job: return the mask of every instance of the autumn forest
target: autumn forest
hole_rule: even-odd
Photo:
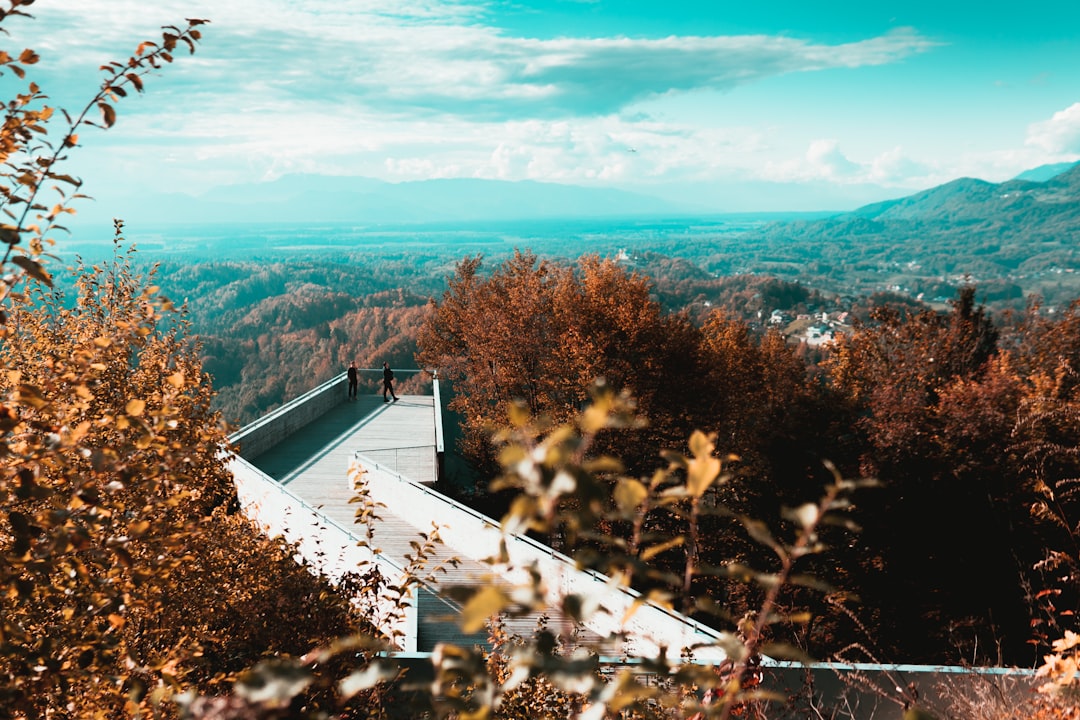
[[[206,20],[190,19],[139,45],[130,58],[101,67],[105,78],[80,112],[56,112],[36,83],[12,94],[0,136],[3,273],[0,284],[0,718],[651,718],[812,717],[755,691],[762,657],[1033,668],[1041,662],[1054,691],[1026,699],[1021,716],[1055,718],[1075,710],[1080,502],[1080,290],[1073,275],[1079,168],[1048,181],[1011,184],[1007,207],[997,189],[966,182],[836,217],[612,220],[606,230],[575,220],[532,227],[306,228],[301,239],[282,227],[128,228],[118,219],[104,242],[58,240],[83,183],[61,170],[84,128],[111,129],[123,100],[178,58],[197,52]],[[353,359],[366,371],[387,362],[397,370],[399,394],[428,393],[433,371],[444,381],[455,442],[438,489],[653,597],[723,630],[725,665],[631,657],[619,674],[543,626],[532,638],[507,638],[492,619],[488,648],[440,648],[417,681],[374,625],[375,598],[404,597],[438,532],[423,537],[403,586],[364,565],[335,585],[296,562],[294,549],[262,533],[241,511],[225,452],[229,432],[344,371]],[[22,81],[40,58],[30,49],[0,55],[1,72]],[[852,717],[822,705],[811,687],[800,699],[820,717]],[[6,0],[0,21],[27,21],[26,0]],[[927,718],[911,695],[893,699],[907,718]],[[358,489],[358,527],[375,514]],[[367,371],[360,392],[376,393],[378,374]],[[569,595],[567,607],[582,612],[589,598]]]
[[[1033,296],[1026,307],[981,301],[978,285],[958,286],[949,302],[932,307],[899,292],[848,295],[766,275],[711,277],[686,260],[648,251],[617,256],[541,257],[526,250],[451,258],[446,250],[421,262],[407,262],[377,248],[368,255],[310,255],[270,262],[161,262],[154,280],[173,297],[185,297],[204,369],[214,378],[216,405],[233,424],[246,422],[343,371],[352,358],[363,368],[377,368],[383,360],[403,369],[401,392],[426,392],[432,368],[453,388],[452,416],[462,427],[446,490],[497,516],[506,507],[486,488],[497,467],[486,429],[506,421],[508,403],[522,400],[533,413],[562,421],[587,404],[594,380],[631,394],[648,427],[609,438],[603,449],[622,458],[635,472],[647,473],[665,449],[681,449],[694,429],[715,433],[722,451],[738,456],[730,501],[753,517],[777,518],[783,508],[815,497],[833,464],[846,476],[876,478],[880,485],[861,493],[854,512],[861,532],[836,545],[816,571],[838,590],[816,609],[819,619],[790,639],[821,656],[858,644],[860,659],[1030,664],[1060,616],[1053,610],[1077,591],[1065,566],[1074,512],[1070,497],[1077,397],[1071,370],[1080,360],[1076,304],[1049,314]],[[717,586],[702,590],[748,609],[755,600],[741,588]],[[727,553],[748,551],[717,527],[714,562],[731,561]],[[831,330],[829,343],[806,342],[803,317]],[[376,373],[361,373],[368,392],[376,392]]]

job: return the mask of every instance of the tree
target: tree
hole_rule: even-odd
[[[1019,581],[1025,571],[1011,547],[1016,538],[1009,486],[1016,482],[1007,463],[1011,413],[1016,397],[996,355],[998,332],[984,310],[974,305],[974,288],[963,289],[948,315],[926,310],[906,314],[888,307],[874,310],[874,323],[840,339],[825,364],[833,388],[850,407],[862,444],[861,470],[882,480],[882,491],[869,495],[862,508],[864,562],[857,591],[869,605],[893,618],[898,629],[925,622],[934,630],[919,640],[883,632],[878,635],[886,652],[910,661],[930,660],[953,654],[970,659],[980,648],[1022,662],[1029,656],[1025,629],[1031,620]]]
[[[1031,513],[1022,525],[1029,533],[1019,550],[1024,560],[1033,563],[1038,575],[1032,583],[1038,609],[1036,637],[1043,642],[1077,630],[1074,609],[1080,600],[1080,497],[1076,491],[1076,480],[1080,475],[1080,387],[1077,370],[1080,366],[1080,300],[1051,315],[1037,303],[1030,305],[1016,333],[1010,339],[1007,372],[1016,389],[1013,413],[1008,417],[1010,464],[1017,479],[1014,493],[1016,506]]]
[[[61,222],[64,215],[73,213],[72,200],[85,197],[78,192],[82,184],[80,180],[62,172],[62,165],[69,151],[79,145],[79,133],[83,127],[111,128],[116,122],[116,103],[133,89],[141,93],[144,88],[144,77],[171,61],[177,47],[187,47],[193,54],[201,35],[199,28],[206,20],[188,18],[186,27],[166,26],[160,42],[144,41],[125,62],[114,61],[100,67],[105,76],[98,90],[81,110],[74,114],[59,108],[65,123],[59,139],[49,139],[50,123],[55,123],[58,109],[45,104],[47,97],[40,86],[32,82],[7,103],[3,126],[0,130],[0,208],[11,222],[0,225],[0,240],[6,245],[0,267],[17,266],[18,272],[5,274],[0,289],[0,303],[7,297],[25,276],[49,283],[49,275],[41,261],[48,247],[54,244],[52,232],[65,230]],[[0,71],[5,69],[20,79],[26,78],[26,66],[36,64],[40,56],[28,47],[17,54],[0,51]],[[31,5],[33,0],[6,0],[8,7],[0,10],[0,22],[16,17],[30,17],[21,7]],[[50,188],[58,197],[51,206],[45,196]],[[90,119],[95,112],[98,120]]]
[[[0,530],[0,609],[4,641],[0,658],[0,704],[30,715],[60,710],[72,695],[83,704],[113,715],[158,703],[182,686],[210,688],[269,653],[300,653],[361,626],[349,602],[295,563],[284,547],[260,536],[236,510],[235,490],[221,451],[227,444],[224,427],[210,405],[212,392],[178,312],[147,279],[131,272],[128,253],[101,267],[77,267],[78,295],[72,308],[53,292],[33,286],[9,305],[10,317],[0,332],[1,391],[7,399],[3,428],[6,452],[0,459],[0,503],[6,511]]]
[[[67,152],[78,145],[77,130],[86,125],[111,126],[115,120],[114,102],[132,88],[141,91],[145,74],[171,60],[176,46],[195,47],[202,20],[190,20],[185,28],[167,27],[160,42],[143,43],[127,62],[106,64],[103,85],[80,114],[68,115],[61,140],[49,140],[47,125],[58,117],[34,83],[8,103],[0,141],[0,205],[10,222],[0,229],[6,247],[0,291],[0,557],[0,717],[122,716],[149,712],[166,717],[174,712],[166,699],[186,686],[209,690],[264,655],[299,652],[360,627],[358,617],[346,599],[297,564],[288,548],[260,536],[236,510],[236,496],[222,454],[227,442],[223,426],[210,404],[212,394],[181,315],[147,278],[134,273],[117,225],[117,253],[110,264],[77,268],[74,299],[53,289],[46,251],[81,182],[60,172]],[[38,57],[31,49],[17,54],[0,53],[0,68],[21,78]],[[23,16],[27,0],[10,0],[0,19]],[[60,201],[49,207],[43,199],[53,183]]]
[[[627,273],[613,261],[584,255],[573,268],[538,259],[529,253],[517,252],[486,278],[480,276],[481,258],[466,258],[458,266],[440,303],[431,302],[430,313],[418,339],[420,366],[435,369],[452,384],[454,397],[449,407],[464,416],[466,454],[475,461],[493,467],[487,439],[490,426],[504,422],[511,404],[520,400],[534,413],[559,423],[576,414],[587,401],[594,381],[602,377],[609,387],[632,394],[651,422],[630,436],[611,438],[627,451],[621,454],[631,466],[651,466],[661,445],[678,443],[688,432],[687,404],[700,394],[702,375],[698,366],[698,333],[684,317],[665,315],[651,295],[651,286],[644,277]]]

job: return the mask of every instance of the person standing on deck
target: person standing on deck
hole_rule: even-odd
[[[348,384],[348,400],[355,400],[357,396],[358,382],[358,370],[354,359],[347,370]]]
[[[394,392],[393,386],[394,374],[387,362],[383,362],[383,394],[384,402],[389,402],[387,395],[388,391],[392,397],[394,402],[398,401],[398,398]]]

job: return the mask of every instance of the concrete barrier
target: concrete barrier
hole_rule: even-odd
[[[238,499],[244,515],[256,523],[268,537],[281,537],[296,548],[297,555],[312,569],[337,585],[349,573],[363,573],[374,566],[389,583],[401,584],[404,572],[402,567],[367,547],[358,537],[294,495],[286,488],[241,458],[232,457],[229,464],[237,490]],[[411,598],[402,603],[396,603],[381,592],[373,607],[365,608],[368,618],[388,637],[394,637],[400,650],[410,652],[417,649],[418,625],[415,600]]]
[[[235,446],[239,457],[250,459],[281,443],[298,430],[317,419],[334,407],[345,402],[347,398],[347,377],[344,373],[289,402],[230,436],[230,442]]]
[[[526,585],[530,582],[528,568],[535,568],[543,577],[548,593],[546,599],[552,608],[560,607],[565,596],[574,595],[595,601],[597,607],[582,624],[604,638],[625,632],[622,651],[631,656],[654,657],[663,652],[674,662],[690,651],[700,661],[722,662],[727,656],[719,646],[720,633],[678,613],[649,601],[633,590],[600,573],[578,569],[573,559],[523,535],[503,531],[499,523],[421,484],[404,477],[359,451],[355,458],[367,472],[365,478],[370,496],[390,513],[422,530],[435,517],[441,522],[440,538],[454,554],[479,562],[511,584]],[[509,556],[508,564],[490,564],[486,559],[498,556],[504,546]]]

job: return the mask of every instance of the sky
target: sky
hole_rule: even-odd
[[[1032,4],[986,0],[976,5],[951,0],[891,2],[548,0],[40,0],[29,7],[34,19],[6,17],[0,49],[35,48],[43,59],[29,74],[60,108],[79,110],[101,81],[100,64],[128,57],[141,40],[160,37],[160,27],[192,17],[209,19],[197,53],[178,52],[176,62],[146,80],[146,93],[121,100],[117,125],[107,132],[84,131],[68,163],[93,195],[110,197],[150,190],[204,195],[223,185],[269,181],[294,173],[372,177],[390,182],[456,177],[538,181],[625,189],[690,202],[715,211],[846,209],[884,197],[898,197],[966,175],[999,182],[1042,164],[1080,160],[1080,2],[1055,0]],[[0,79],[5,99],[23,85],[7,72]]]

